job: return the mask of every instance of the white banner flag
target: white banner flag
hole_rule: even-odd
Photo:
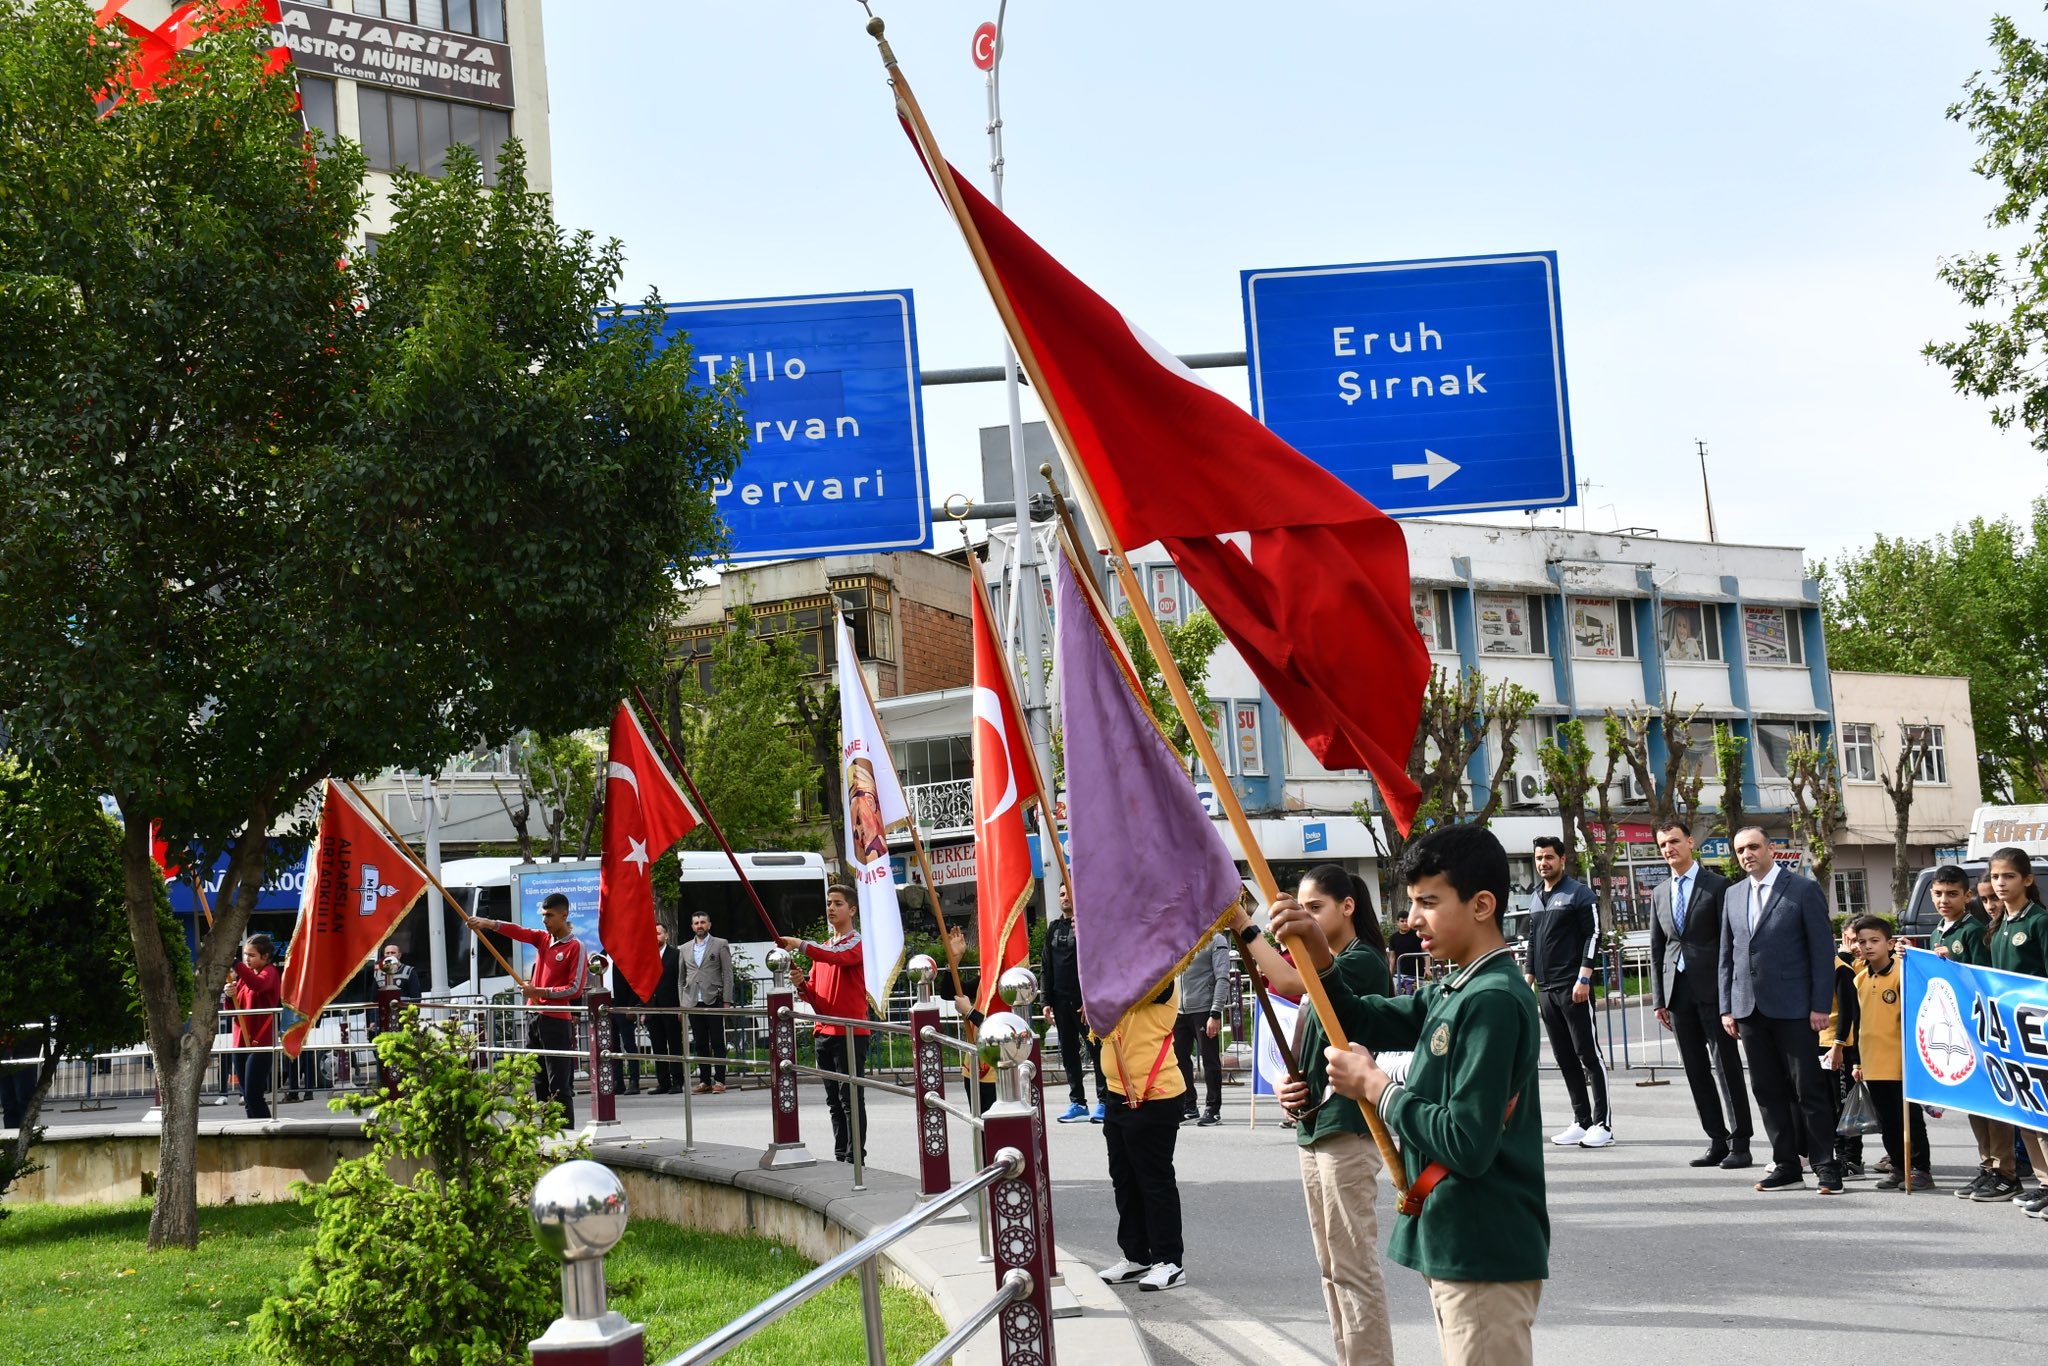
[[[1254,1063],[1253,1094],[1276,1095],[1278,1085],[1286,1079],[1288,1070],[1283,1059],[1280,1044],[1266,1022],[1263,1011],[1255,1009],[1253,1013],[1254,1025]],[[1291,1046],[1300,1005],[1282,997],[1268,992],[1274,1012]]]
[[[834,613],[842,735],[841,779],[843,799],[842,851],[850,878],[857,890],[865,986],[878,1009],[886,1009],[888,993],[903,956],[904,932],[886,838],[887,830],[909,819],[909,812],[843,616]]]

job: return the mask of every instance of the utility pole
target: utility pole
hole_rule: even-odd
[[[1012,613],[1018,624],[1023,667],[1020,692],[1030,741],[1047,782],[1055,782],[1051,740],[1051,728],[1044,675],[1044,599],[1036,540],[1030,517],[1030,496],[1021,410],[1021,390],[1017,358],[1006,333],[1003,345],[1003,367],[1006,392],[1015,521],[1014,573],[1010,585]],[[992,201],[1002,208],[1005,165],[1000,108],[1000,67],[1004,50],[1004,23],[1008,0],[1001,0],[986,68]],[[1041,863],[1048,877],[1048,902],[1056,893],[1059,861],[1042,842],[1058,839],[1057,829],[1042,829]],[[1044,810],[1055,806],[1057,793],[1047,793]],[[1007,654],[1010,640],[1006,631],[1004,645]]]
[[[1707,537],[1710,543],[1717,543],[1718,539],[1706,462],[1706,446],[1704,440],[1696,439],[1696,445],[1700,467],[1707,533]]]

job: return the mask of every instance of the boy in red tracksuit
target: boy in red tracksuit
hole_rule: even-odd
[[[826,893],[826,914],[833,937],[825,945],[784,936],[780,942],[783,949],[806,956],[811,963],[809,973],[794,980],[795,992],[819,1014],[851,1019],[868,1019],[861,936],[852,928],[855,892],[845,885],[833,884]],[[870,1031],[855,1027],[850,1059],[846,1026],[819,1022],[813,1029],[819,1069],[857,1076],[863,1075],[870,1042]],[[866,1161],[867,1112],[864,1093],[856,1097],[851,1083],[826,1081],[825,1091],[834,1134],[835,1161],[850,1162],[854,1147],[850,1126],[851,1105],[859,1104],[860,1160]]]
[[[542,931],[512,923],[476,917],[464,917],[473,930],[496,932],[536,948],[537,957],[524,991],[526,1002],[539,1006],[574,1006],[583,996],[586,968],[583,947],[571,930],[569,897],[556,891],[541,901]],[[562,1108],[564,1128],[574,1129],[574,1089],[576,1032],[573,1013],[564,1009],[541,1009],[529,1021],[528,1046],[542,1053],[541,1068],[535,1079],[535,1095],[542,1101],[554,1100]]]

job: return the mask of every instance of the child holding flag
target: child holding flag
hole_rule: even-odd
[[[1533,1361],[1532,1329],[1548,1267],[1549,1229],[1544,1191],[1543,1140],[1536,1076],[1540,1031],[1536,1004],[1502,936],[1499,914],[1510,893],[1507,853],[1492,832],[1473,825],[1435,828],[1409,846],[1400,864],[1426,950],[1435,960],[1460,965],[1455,973],[1405,998],[1361,998],[1334,969],[1336,959],[1314,916],[1291,897],[1274,902],[1273,931],[1295,937],[1320,975],[1344,1031],[1359,1040],[1348,1051],[1326,1050],[1332,1089],[1375,1108],[1403,1148],[1414,1179],[1394,1227],[1388,1255],[1428,1279],[1445,1366],[1526,1366]],[[1381,1068],[1370,1049],[1416,1049],[1406,1079],[1396,1082]]]

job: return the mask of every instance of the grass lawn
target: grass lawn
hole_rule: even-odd
[[[173,1366],[259,1361],[245,1325],[267,1294],[284,1282],[311,1242],[310,1213],[294,1203],[203,1209],[198,1252],[145,1253],[149,1205],[138,1201],[116,1205],[68,1206],[13,1205],[0,1227],[0,1281],[6,1306],[5,1357],[42,1366],[95,1366],[114,1361]],[[788,1249],[762,1239],[709,1234],[648,1220],[636,1222],[606,1262],[614,1308],[648,1327],[648,1361],[665,1359],[795,1279],[813,1264]],[[854,1362],[864,1360],[857,1280],[848,1277],[723,1359],[733,1363]],[[884,1286],[883,1295],[889,1359],[913,1360],[943,1335],[942,1323],[921,1296]]]

